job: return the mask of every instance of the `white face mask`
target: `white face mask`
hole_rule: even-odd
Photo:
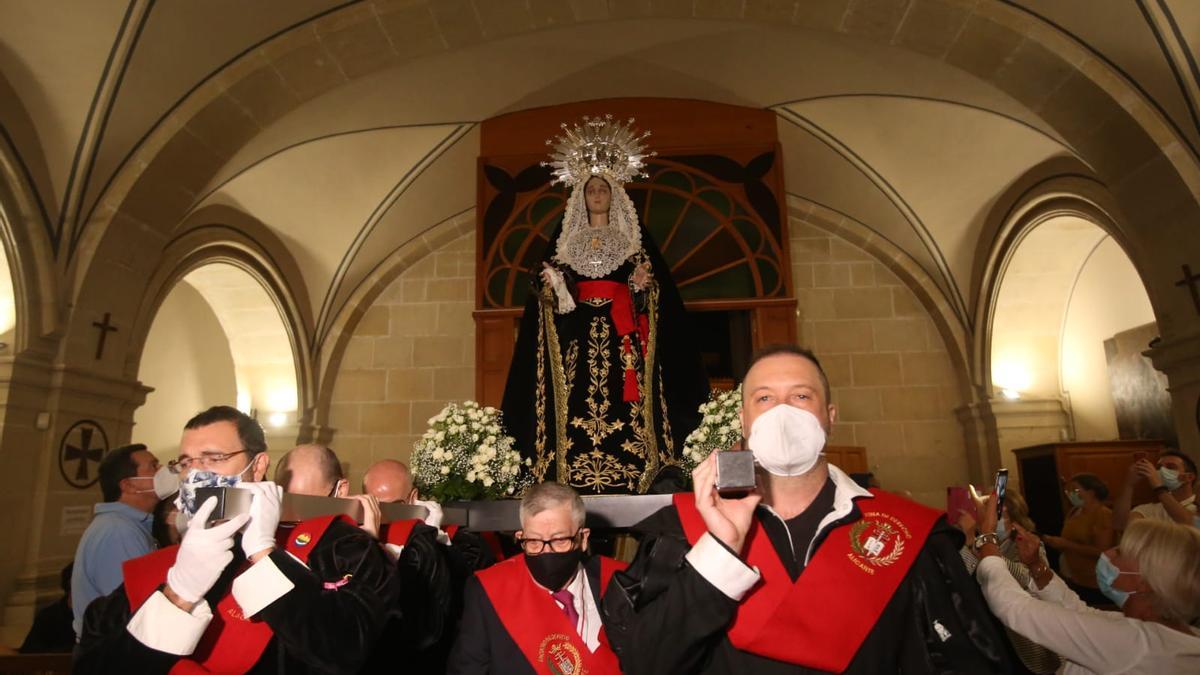
[[[169,466],[163,465],[156,472],[153,477],[139,476],[130,477],[130,480],[153,480],[152,488],[136,491],[140,493],[154,492],[159,500],[165,499],[178,491],[179,487],[179,479],[177,475],[170,471]]]
[[[825,446],[826,434],[817,417],[808,411],[784,404],[779,404],[764,413],[753,422],[748,441],[749,446],[758,464],[771,474],[781,476],[798,476],[810,471],[816,464]]]

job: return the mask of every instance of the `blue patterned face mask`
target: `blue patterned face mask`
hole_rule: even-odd
[[[1132,592],[1115,589],[1112,585],[1121,574],[1136,574],[1131,572],[1123,572],[1112,562],[1106,554],[1101,554],[1096,565],[1096,576],[1099,588],[1103,594],[1111,600],[1119,607],[1123,606]]]
[[[206,487],[233,487],[237,485],[243,480],[242,475],[254,465],[251,461],[240,473],[232,475],[221,475],[209,470],[191,470],[179,485],[179,492],[176,503],[182,518],[190,519],[195,513],[199,505],[196,501],[196,489]]]
[[[1067,497],[1072,506],[1076,507],[1080,507],[1084,505],[1084,500],[1082,496],[1078,490],[1074,490],[1067,492]]]

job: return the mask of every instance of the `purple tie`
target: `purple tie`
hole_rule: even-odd
[[[562,608],[573,628],[578,626],[579,615],[574,606],[573,595],[569,590],[563,589],[553,592],[551,596],[563,606]]]

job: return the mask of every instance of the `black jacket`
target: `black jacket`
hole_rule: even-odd
[[[636,559],[628,570],[616,574],[605,596],[606,630],[627,674],[658,673],[798,674],[816,671],[737,650],[725,636],[739,606],[691,567],[684,557],[690,549],[674,506],[665,508],[636,526],[642,538]],[[916,560],[848,667],[847,673],[1012,673],[1011,649],[1002,629],[990,613],[975,581],[968,575],[958,553],[962,536],[939,520]],[[861,513],[855,505],[845,517],[826,526],[815,538],[817,546],[832,527],[860,519]],[[951,634],[943,642],[932,623],[936,620]],[[778,552],[780,545],[776,537],[770,537]],[[760,508],[759,516],[772,518]]]
[[[252,673],[351,673],[359,671],[384,627],[387,610],[398,602],[398,580],[385,553],[371,536],[354,526],[336,519],[316,544],[309,557],[307,567],[280,549],[270,553],[271,561],[296,586],[255,615],[272,628],[274,635]],[[124,584],[109,595],[92,602],[85,614],[79,652],[75,664],[75,673],[167,673],[180,657],[152,649],[138,641],[126,628],[132,616]],[[235,558],[205,598],[212,608],[228,592],[244,559],[235,545]],[[352,575],[348,583],[335,590],[325,590],[323,583],[341,581],[348,574]]]
[[[445,672],[456,675],[483,675],[487,674],[506,675],[534,675],[535,671],[504,626],[478,578],[473,576],[468,580],[464,592],[464,610],[458,633]],[[600,606],[600,556],[593,556],[585,561],[584,568],[594,601]]]

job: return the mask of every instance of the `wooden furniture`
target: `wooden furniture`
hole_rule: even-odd
[[[66,674],[72,671],[72,654],[67,654],[22,654],[0,655],[0,675],[18,674]]]
[[[1092,473],[1104,482],[1110,493],[1106,501],[1110,506],[1123,487],[1129,466],[1133,463],[1135,454],[1143,451],[1151,462],[1156,461],[1158,454],[1164,447],[1163,442],[1151,440],[1107,441],[1041,444],[1014,450],[1022,494],[1029,505],[1031,517],[1041,533],[1060,534],[1069,505],[1064,492],[1064,483],[1077,473]],[[1144,481],[1139,481],[1133,496],[1133,505],[1152,501],[1152,493]]]
[[[825,451],[827,461],[847,473],[867,473],[869,469],[865,447],[855,446],[826,446]]]

